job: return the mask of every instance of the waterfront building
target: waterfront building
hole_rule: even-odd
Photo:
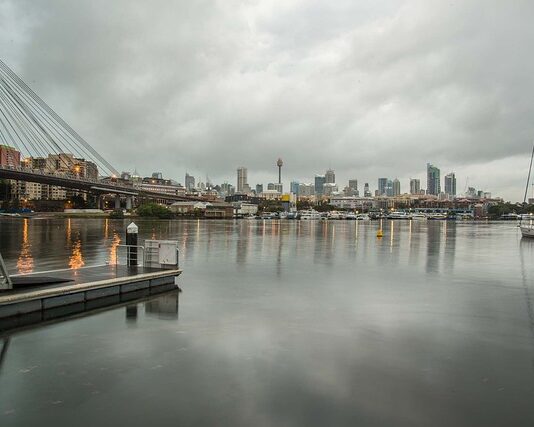
[[[191,191],[194,190],[195,186],[195,180],[194,176],[189,175],[186,171],[185,178],[185,187],[187,191]]]
[[[440,182],[440,169],[436,167],[429,163],[427,165],[427,194],[434,195],[438,196],[441,191]]]
[[[182,185],[171,180],[163,179],[162,174],[160,173],[153,173],[151,177],[146,177],[142,179],[141,183],[134,184],[134,188],[135,187],[139,189],[167,194],[172,195],[185,195],[186,189]]]
[[[319,196],[322,195],[323,195],[323,189],[324,185],[326,182],[325,176],[321,175],[316,175],[315,178],[314,184],[315,194]]]
[[[410,194],[414,195],[419,194],[420,194],[421,189],[420,186],[420,180],[418,179],[410,179]]]
[[[377,193],[379,196],[386,195],[386,189],[388,181],[388,178],[378,178],[378,188]]]
[[[328,184],[335,184],[335,171],[331,169],[328,169],[325,174],[325,183]]]
[[[373,206],[373,199],[368,197],[348,196],[331,196],[329,202],[334,207],[341,209],[350,209],[357,210],[363,212],[370,210]]]
[[[445,193],[450,196],[456,196],[456,179],[455,174],[456,173],[452,172],[445,176],[444,181]]]
[[[248,182],[247,179],[247,168],[243,167],[239,167],[237,170],[237,192],[240,193],[247,193]]]
[[[397,178],[393,180],[392,185],[392,190],[393,196],[399,196],[401,193],[401,189],[400,182]]]
[[[0,166],[16,167],[20,167],[21,157],[21,153],[13,147],[5,145],[0,145]]]

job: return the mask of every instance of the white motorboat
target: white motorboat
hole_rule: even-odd
[[[312,209],[308,210],[304,210],[300,212],[299,213],[299,219],[304,220],[318,220],[322,219],[320,213]]]
[[[414,220],[426,220],[427,218],[427,217],[424,213],[418,212],[414,212],[413,214],[412,212],[411,218]]]
[[[367,214],[361,214],[357,215],[356,219],[359,220],[369,220],[371,219],[369,215]]]
[[[387,217],[389,219],[410,219],[411,217],[408,213],[401,211],[396,211],[389,213]]]

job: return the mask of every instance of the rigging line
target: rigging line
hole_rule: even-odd
[[[107,168],[104,166],[81,146],[78,146],[74,140],[68,138],[68,134],[62,129],[60,125],[54,122],[53,118],[46,115],[46,112],[42,112],[38,105],[33,105],[31,99],[27,105],[22,99],[20,101],[26,109],[28,115],[33,115],[33,121],[38,120],[38,118],[34,116],[37,115],[42,119],[41,123],[52,133],[67,144],[65,147],[67,152],[72,150],[74,154],[78,157],[86,159],[92,162],[102,170],[106,171]],[[20,88],[16,87],[12,90],[17,90],[18,94],[27,98],[27,96],[24,92],[20,92]]]
[[[2,96],[7,104],[7,108],[11,111],[13,117],[16,121],[17,126],[21,132],[26,138],[31,145],[35,152],[39,155],[41,155],[40,151],[36,147],[33,143],[29,137],[27,133],[30,129],[28,126],[23,126],[24,118],[22,111],[18,109],[16,105],[11,102],[10,101],[8,96],[9,94],[1,84],[0,89],[2,89]],[[32,138],[37,145],[37,146],[42,148],[42,144],[40,144],[38,140],[34,138]],[[0,78],[0,81],[3,82],[3,79]],[[14,110],[13,106],[16,108]],[[20,111],[17,112],[16,109]],[[28,128],[25,130],[24,128]]]
[[[64,165],[67,170],[69,170],[71,165],[61,156],[62,152],[62,147],[59,146],[56,142],[42,126],[41,124],[33,119],[34,124],[40,129],[42,134],[46,137],[47,137],[50,142],[52,145],[52,147],[57,147],[55,148],[59,151],[55,154],[57,154],[60,161],[60,162],[63,161]],[[19,102],[20,105],[20,101],[16,101],[18,97],[11,92],[9,92],[15,102]],[[20,110],[19,106],[15,104],[16,107]],[[4,80],[0,78],[0,81],[4,82]],[[8,86],[7,89],[11,89]]]
[[[93,154],[99,158],[101,162],[107,165],[114,173],[118,174],[114,167],[108,162],[69,125],[49,106],[19,77],[0,59],[0,68],[2,68],[21,86],[26,89],[31,96],[47,111],[63,126],[82,144],[88,148]]]

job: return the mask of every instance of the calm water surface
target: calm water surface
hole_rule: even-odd
[[[182,221],[138,222],[141,238],[168,238],[180,241],[183,292],[140,303],[4,336],[0,372],[0,426],[180,425],[191,426],[534,426],[534,241],[521,241],[513,223],[384,222],[384,239],[375,238],[378,223],[344,222]],[[0,249],[11,271],[30,272],[99,264],[115,260],[127,222],[79,219],[7,220],[0,220]]]

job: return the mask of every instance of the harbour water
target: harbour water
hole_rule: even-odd
[[[521,240],[515,224],[435,221],[384,221],[384,238],[376,239],[378,222],[332,221],[138,221],[141,237],[179,240],[182,291],[74,319],[0,335],[0,426],[180,425],[196,426],[534,426],[534,241]],[[0,219],[0,249],[11,273],[71,268],[114,262],[128,221],[76,219]]]

